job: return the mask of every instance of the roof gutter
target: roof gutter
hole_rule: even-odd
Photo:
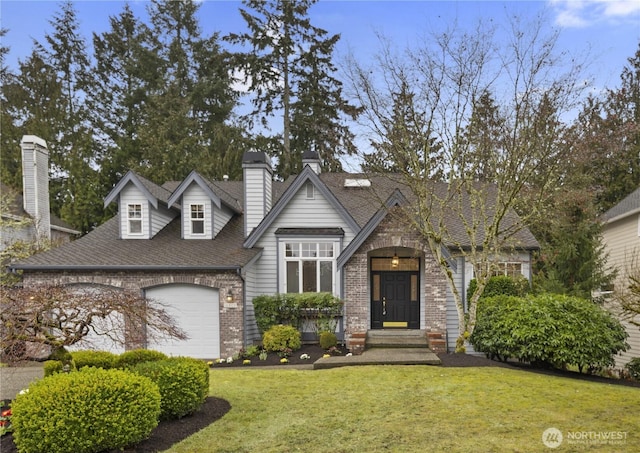
[[[13,265],[9,267],[13,271],[18,270],[41,271],[161,271],[169,270],[174,271],[200,271],[204,270],[227,271],[237,271],[241,270],[243,266],[238,265],[216,266],[173,266],[161,265],[155,266],[151,265],[141,265],[137,266],[133,265],[90,265],[86,266],[74,265],[61,265],[57,266],[47,265],[28,265]]]

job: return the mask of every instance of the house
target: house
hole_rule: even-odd
[[[639,270],[640,262],[640,188],[638,188],[619,203],[606,212],[602,218],[603,225],[602,236],[604,249],[607,256],[607,264],[618,271],[617,277],[614,283],[614,289],[618,290],[626,284],[628,273],[634,270]],[[640,357],[640,327],[629,323],[627,319],[621,319],[629,335],[628,342],[631,347],[628,351],[622,353],[616,357],[616,367],[622,367],[634,357]]]
[[[358,337],[370,329],[420,329],[441,334],[448,339],[448,348],[454,348],[458,330],[455,306],[440,267],[417,233],[408,230],[388,214],[407,201],[408,190],[385,176],[369,177],[359,174],[322,172],[317,153],[305,152],[303,172],[282,182],[274,180],[270,160],[264,152],[247,152],[243,157],[243,181],[210,181],[194,171],[182,181],[158,185],[133,172],[128,172],[105,198],[105,204],[117,203],[118,215],[75,242],[29,258],[15,266],[24,271],[24,285],[49,283],[116,287],[142,291],[146,296],[164,302],[181,327],[191,336],[187,341],[144,345],[164,352],[204,358],[225,357],[260,339],[254,318],[253,298],[263,294],[330,291],[346,302],[336,335],[350,348],[356,349]],[[499,258],[501,271],[531,276],[531,252],[540,246],[526,228],[517,234],[518,248]],[[460,288],[466,288],[474,269],[453,251],[448,258]]]
[[[21,148],[23,175],[23,191],[8,186],[0,182],[0,193],[2,197],[2,204],[0,230],[0,252],[18,241],[29,242],[35,242],[44,240],[56,245],[67,242],[78,236],[79,232],[50,212],[49,201],[49,156],[46,142],[39,137],[26,135],[22,139],[20,144]]]

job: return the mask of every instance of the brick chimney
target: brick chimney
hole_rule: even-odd
[[[33,217],[37,239],[51,238],[49,192],[49,154],[45,140],[33,135],[24,135],[20,143],[22,155],[23,181],[23,206],[25,211]]]
[[[244,205],[244,225],[245,237],[247,237],[269,212],[272,204],[272,186],[273,172],[269,157],[263,152],[246,152],[243,156],[243,165]]]

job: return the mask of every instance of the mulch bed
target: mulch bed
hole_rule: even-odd
[[[243,364],[243,359],[235,360],[231,363],[226,362],[214,364],[210,367],[214,369],[221,368],[227,368],[240,367],[249,368],[259,366],[280,366],[284,367],[294,365],[311,365],[328,352],[326,351],[317,345],[305,345],[300,349],[290,354],[287,358],[288,363],[281,363],[282,358],[276,353],[268,353],[266,360],[262,360],[257,356],[247,358],[252,362],[249,364]],[[339,349],[331,354],[335,355],[343,355],[348,352],[343,348],[337,348]],[[308,359],[300,358],[304,354],[309,355]]]
[[[168,449],[174,444],[188,437],[224,416],[231,408],[229,401],[209,396],[200,410],[193,414],[178,420],[161,422],[148,439],[134,446],[124,450],[116,450],[128,453],[153,453]],[[438,354],[443,367],[500,367],[525,370],[538,373],[587,381],[598,382],[614,385],[622,385],[640,388],[640,382],[594,376],[559,370],[541,370],[519,362],[502,362],[491,360],[482,356],[459,354],[446,354]],[[251,365],[244,365],[240,359],[229,364],[214,364],[213,369],[217,368],[279,366],[284,367],[292,365],[310,365],[326,352],[317,345],[305,345],[302,349],[290,355],[288,364],[280,364],[280,357],[276,354],[269,354],[266,360],[261,360],[257,357],[251,357]],[[10,433],[0,438],[0,453],[18,453]],[[310,359],[300,359],[301,354],[308,354]]]

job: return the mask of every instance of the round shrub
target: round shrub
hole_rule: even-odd
[[[606,310],[590,301],[574,297],[554,294],[522,297],[499,296],[481,300],[478,306],[477,322],[470,340],[475,349],[502,360],[513,358],[538,365],[561,367],[568,365],[576,365],[581,372],[585,369],[592,370],[615,365],[614,355],[629,348],[626,342],[627,333],[618,320]]]
[[[146,378],[122,370],[110,369],[85,368],[78,372],[56,374],[30,384],[28,392],[17,396],[12,405],[12,420],[14,441],[20,453],[86,453],[123,448],[146,439],[157,425],[160,411],[160,396],[157,385]]]
[[[48,360],[44,362],[43,371],[44,369],[44,376],[50,376],[54,374],[61,373],[63,370],[64,364],[57,360]],[[72,362],[69,366],[71,371],[75,371],[75,368]]]
[[[87,367],[93,367],[107,369],[114,368],[118,357],[117,355],[107,351],[83,350],[77,351],[71,353],[75,365],[78,370]]]
[[[636,380],[640,381],[640,358],[633,358],[630,362],[625,365],[625,367],[628,371],[631,377]]]
[[[295,327],[287,325],[277,325],[270,328],[263,336],[263,346],[267,351],[276,352],[289,348],[293,351],[300,349],[301,345],[301,334]]]
[[[118,356],[114,367],[127,369],[135,366],[140,363],[147,362],[165,360],[169,357],[165,354],[159,351],[144,349],[137,349],[133,350],[127,351]]]
[[[326,349],[337,346],[337,337],[333,332],[329,332],[325,331],[320,333],[319,341],[321,348]]]
[[[131,370],[150,379],[158,385],[161,398],[161,411],[160,418],[165,420],[180,418],[199,409],[204,402],[209,392],[209,369],[205,362],[195,359],[183,357],[177,357],[159,361],[140,363]]]

